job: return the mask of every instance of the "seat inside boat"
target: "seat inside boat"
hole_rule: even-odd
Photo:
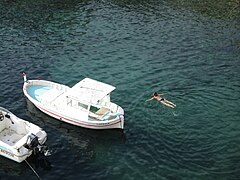
[[[109,111],[109,109],[104,107],[101,107],[95,114],[99,115],[99,116],[103,115]]]
[[[5,120],[0,121],[0,141],[1,141],[11,146],[15,145],[16,143],[17,142],[25,136],[27,132],[25,128],[23,127],[19,127],[16,123],[12,124],[10,120],[6,118],[3,119]]]
[[[102,107],[98,109],[98,108],[92,106],[90,109],[89,114],[89,116],[93,119],[91,120],[96,120],[100,121],[98,120],[103,120],[103,116],[108,112],[110,111],[108,108]]]

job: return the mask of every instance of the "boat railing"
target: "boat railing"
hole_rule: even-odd
[[[0,111],[4,111],[5,112],[13,114],[10,112],[10,111],[2,107],[0,107]]]
[[[38,80],[34,80],[30,82],[30,85],[34,84],[34,81],[38,81],[39,82],[36,84],[44,86],[50,86],[52,88],[56,89],[60,91],[67,92],[69,88],[68,86],[60,84],[57,83],[44,80],[39,81]]]
[[[68,86],[63,85],[55,83],[53,84],[53,88],[55,88],[60,91],[67,92],[69,88]]]
[[[118,107],[118,105],[112,102],[101,101],[100,104],[102,106],[111,110],[111,111],[115,111],[113,112],[117,111]]]

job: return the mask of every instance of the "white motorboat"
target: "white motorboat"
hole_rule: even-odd
[[[59,120],[75,125],[87,128],[96,129],[110,129],[117,128],[124,129],[124,110],[118,105],[110,101],[110,94],[116,87],[88,78],[83,79],[72,87],[68,87],[68,86],[57,83],[44,80],[27,80],[26,74],[23,73],[24,82],[23,89],[24,95],[39,109],[43,112]]]
[[[19,118],[9,111],[7,109],[0,107],[0,155],[20,163],[21,162],[34,153],[35,154],[40,153],[47,154],[47,148],[44,144],[47,138],[47,136],[46,132],[36,125],[24,120]]]

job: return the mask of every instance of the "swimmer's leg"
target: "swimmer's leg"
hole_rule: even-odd
[[[161,103],[172,108],[174,108],[176,107],[164,101],[160,101]]]
[[[172,106],[176,107],[176,104],[173,103],[167,100],[165,100],[165,103],[167,103],[171,105]]]

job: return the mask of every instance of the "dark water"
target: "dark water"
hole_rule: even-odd
[[[20,117],[28,120],[42,127],[48,134],[48,143],[53,155],[46,159],[29,158],[29,161],[42,179],[191,179],[239,179],[240,175],[240,28],[239,1],[222,1],[218,4],[214,1],[168,1],[146,0],[136,1],[112,0],[108,1],[66,0],[16,0],[12,1],[4,0],[0,3],[0,85],[1,89],[0,100],[0,105],[10,110]],[[40,112],[23,96],[21,71],[26,71],[29,78],[40,78],[58,82],[71,86],[87,76],[113,85],[117,87],[112,96],[112,100],[124,108],[126,125],[124,131],[111,130],[107,131],[94,131],[62,123]],[[0,156],[0,179],[37,179],[26,163],[18,164]],[[155,91],[167,93],[164,97],[177,104],[176,109],[170,109],[155,101],[146,103],[145,100]]]

